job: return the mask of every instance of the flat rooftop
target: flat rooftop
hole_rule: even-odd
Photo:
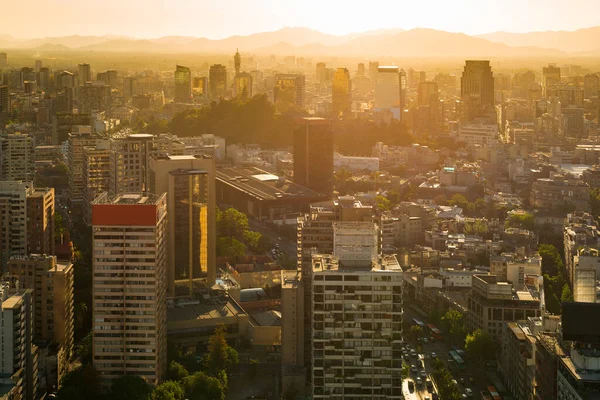
[[[313,199],[317,200],[323,198],[321,194],[302,186],[292,182],[282,177],[281,178],[268,172],[255,167],[241,167],[239,168],[220,168],[216,170],[216,180],[222,184],[228,185],[257,199],[258,200],[267,201],[304,198],[309,200]]]
[[[236,315],[245,314],[244,310],[236,304],[230,300],[210,302],[211,301],[197,300],[191,300],[188,302],[180,302],[175,304],[175,306],[167,308],[167,322],[176,322],[200,320],[205,320],[238,316]]]
[[[402,268],[394,254],[380,256],[378,260],[370,264],[366,264],[362,266],[345,266],[339,262],[337,258],[329,254],[313,254],[313,272],[320,272],[335,271],[344,272],[403,272]]]
[[[123,193],[115,196],[114,197],[104,196],[101,195],[94,200],[93,204],[125,205],[156,205],[162,196],[158,196],[150,193]]]

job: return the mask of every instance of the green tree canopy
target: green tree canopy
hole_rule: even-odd
[[[203,372],[199,371],[183,379],[182,383],[185,393],[188,398],[196,400],[225,400],[225,391],[221,382],[217,378],[207,375]]]
[[[180,381],[184,378],[189,375],[189,374],[187,370],[183,365],[178,362],[173,360],[169,363],[167,373],[167,377],[169,380],[176,381]]]
[[[236,239],[231,237],[218,237],[216,244],[216,250],[217,256],[223,256],[238,257],[246,255],[246,247],[243,243]]]
[[[111,398],[115,400],[147,400],[151,392],[151,389],[147,382],[141,377],[136,375],[123,375],[114,381],[111,387]]]
[[[234,208],[229,208],[224,211],[217,210],[217,231],[219,236],[226,237],[236,238],[240,240],[243,239],[245,234],[249,227],[248,218],[245,214]]]
[[[391,206],[391,201],[386,198],[386,197],[379,195],[375,197],[375,202],[378,210],[381,211],[386,211],[390,210]]]
[[[184,390],[182,386],[179,382],[171,381],[166,381],[155,388],[151,393],[150,400],[184,400],[185,396]]]
[[[510,227],[518,228],[533,231],[535,227],[535,218],[533,214],[527,213],[522,214],[513,214],[505,221],[505,225],[507,228]]]
[[[464,314],[457,310],[453,309],[449,309],[442,317],[441,320],[453,343],[463,343],[465,339],[466,335],[466,331],[464,318]]]
[[[205,366],[211,375],[216,376],[221,371],[228,371],[230,368],[238,363],[238,356],[237,351],[228,345],[225,335],[227,329],[222,325],[218,326],[209,339],[208,351],[205,358]]]
[[[472,359],[479,360],[489,360],[494,358],[495,354],[495,346],[490,334],[479,329],[467,335],[465,341],[465,350]]]

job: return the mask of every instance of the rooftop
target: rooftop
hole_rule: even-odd
[[[175,322],[213,319],[227,317],[233,317],[244,313],[243,309],[234,302],[227,299],[225,300],[215,300],[211,301],[203,300],[179,300],[167,308],[167,320],[170,322]]]
[[[395,254],[389,255],[381,255],[378,260],[370,265],[348,267],[340,263],[338,259],[332,255],[326,254],[313,254],[313,272],[326,272],[330,271],[347,272],[404,272],[397,259]]]
[[[111,197],[110,197],[105,193],[96,198],[93,202],[93,204],[100,204],[123,205],[154,205],[159,204],[159,201],[162,196],[158,196],[150,193],[124,193]]]
[[[240,168],[219,168],[216,172],[216,178],[218,182],[235,188],[259,200],[266,201],[303,198],[308,199],[322,199],[322,195],[305,187],[294,183],[282,177],[277,176],[255,167],[242,167]]]

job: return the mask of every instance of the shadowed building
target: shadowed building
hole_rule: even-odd
[[[321,118],[302,118],[294,133],[294,182],[310,189],[328,196],[332,195],[333,189],[333,167],[334,139],[331,121]]]

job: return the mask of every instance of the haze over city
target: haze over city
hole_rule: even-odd
[[[600,391],[600,4],[597,0],[418,1],[258,0],[34,0],[4,2],[0,13],[0,400],[509,400],[599,400]]]

